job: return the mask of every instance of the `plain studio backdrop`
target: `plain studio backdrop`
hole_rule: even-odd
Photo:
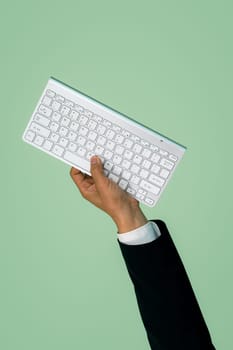
[[[233,8],[232,1],[193,0],[163,1],[43,1],[23,1],[2,2],[0,10],[1,69],[1,163],[0,302],[0,348],[4,350],[127,349],[148,350],[149,346],[139,314],[133,289],[118,246],[115,226],[106,215],[82,199],[69,176],[69,166],[24,143],[21,136],[38,99],[49,77],[53,76],[175,140],[189,148],[156,207],[143,209],[148,219],[160,218],[166,222],[182,258],[217,349],[229,350],[233,348],[232,331],[233,317],[232,246],[233,242],[232,227],[232,114]]]

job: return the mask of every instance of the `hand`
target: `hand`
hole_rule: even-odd
[[[107,213],[113,219],[117,226],[119,234],[132,230],[145,224],[147,221],[139,206],[139,202],[124,191],[113,181],[104,176],[103,169],[100,158],[95,156],[91,158],[91,176],[84,174],[79,170],[71,167],[70,175],[77,186],[82,196],[93,204]]]

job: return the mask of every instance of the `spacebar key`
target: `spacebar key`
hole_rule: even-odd
[[[77,166],[77,168],[80,168],[84,170],[89,172],[90,174],[90,162],[80,157],[75,154],[68,151],[66,151],[63,157],[66,160]]]

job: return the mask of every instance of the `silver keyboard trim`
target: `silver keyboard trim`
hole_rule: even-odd
[[[150,143],[157,146],[178,157],[178,160],[174,162],[174,167],[170,170],[170,174],[166,180],[165,178],[165,185],[160,189],[157,200],[153,199],[156,203],[152,204],[149,196],[146,197],[142,194],[138,193],[133,197],[150,207],[154,207],[161,196],[162,193],[166,187],[175,170],[183,156],[187,148],[171,139],[123,114],[85,94],[52,77],[48,81],[39,99],[26,127],[22,137],[23,141],[30,144],[35,147],[71,166],[74,166],[78,168],[83,172],[90,175],[90,165],[87,169],[82,167],[82,165],[76,165],[71,160],[72,154],[67,147],[63,147],[65,151],[64,154],[68,155],[65,160],[64,156],[59,156],[52,152],[52,149],[48,150],[37,144],[27,139],[26,136],[27,132],[32,129],[29,128],[32,123],[36,124],[35,117],[42,102],[45,97],[47,90],[54,90],[57,95],[61,95],[65,98],[72,101],[78,105],[84,106],[85,109],[90,110],[95,114],[99,115],[103,118],[117,125],[133,134],[137,134],[140,139],[145,139]],[[128,187],[127,190],[128,193],[132,193],[136,192]],[[146,184],[146,182],[140,176],[140,183]],[[40,124],[41,131],[44,132],[45,127]],[[83,159],[82,163],[87,165],[88,161]],[[133,189],[133,183],[128,185]],[[124,181],[121,176],[119,182]],[[82,158],[77,155],[78,159],[82,160]],[[151,186],[156,186],[155,184],[151,183]],[[145,189],[150,187],[144,185]],[[113,118],[117,117],[117,121]],[[145,197],[145,201],[141,199]],[[160,157],[164,159],[162,155]],[[123,170],[125,168],[121,166]],[[59,122],[59,127],[61,126]]]

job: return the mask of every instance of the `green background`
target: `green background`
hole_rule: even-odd
[[[188,149],[169,185],[155,208],[142,207],[148,219],[159,218],[166,222],[185,265],[217,349],[228,350],[233,349],[232,330],[233,319],[232,196],[232,89],[232,63],[233,59],[232,40],[232,1],[121,1],[24,1],[2,2],[0,11],[1,61],[0,69],[1,91],[1,172],[0,313],[0,348],[4,350],[119,349],[147,350],[149,346],[139,314],[133,289],[116,240],[116,228],[109,217],[83,200],[70,179],[68,166],[22,142],[21,136],[44,86],[51,75],[185,145]]]

